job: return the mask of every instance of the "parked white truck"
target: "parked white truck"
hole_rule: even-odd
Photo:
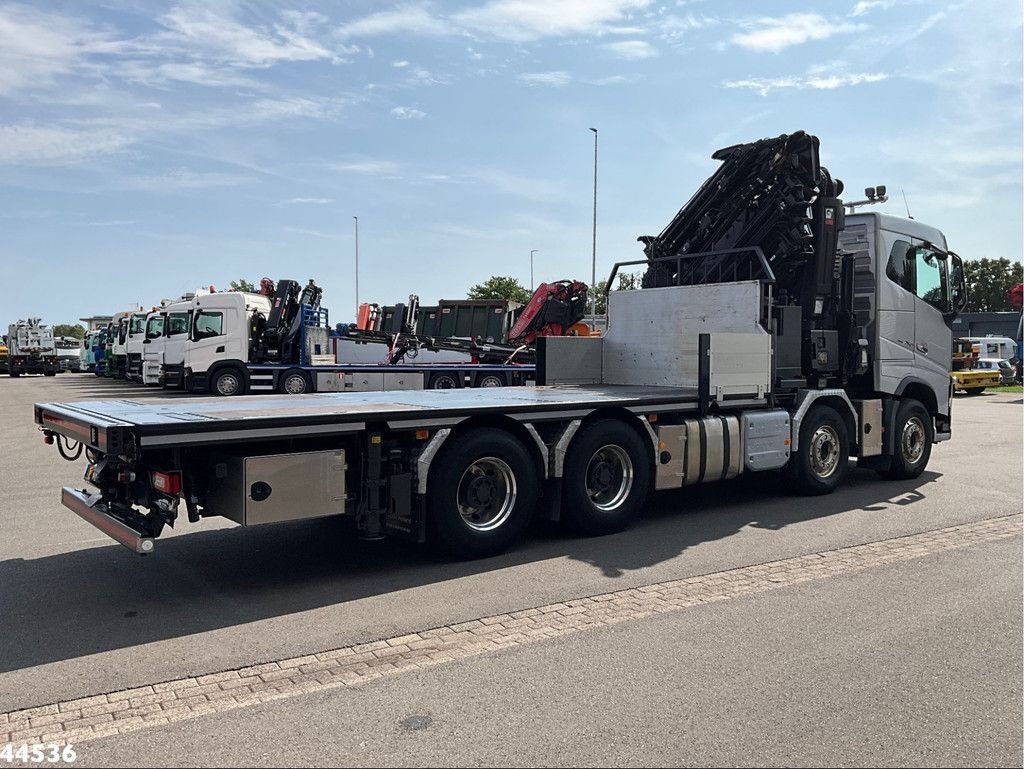
[[[147,319],[146,333],[143,345],[143,357],[142,380],[146,386],[154,386],[162,383],[162,376],[165,366],[176,364],[180,368],[184,360],[184,349],[188,336],[191,300],[187,299],[171,303],[150,314]]]
[[[8,354],[6,369],[10,377],[17,377],[23,374],[42,374],[53,377],[59,370],[58,357],[55,340],[51,328],[42,323],[40,318],[29,318],[9,325],[7,338]]]
[[[155,538],[183,512],[190,521],[220,515],[246,526],[347,513],[366,539],[394,535],[435,542],[459,558],[495,554],[516,540],[538,508],[590,535],[619,531],[640,514],[650,491],[727,480],[748,472],[782,472],[797,494],[827,494],[842,484],[852,459],[890,479],[916,479],[928,465],[933,443],[951,438],[950,328],[966,299],[961,259],[948,250],[942,233],[922,223],[867,212],[844,218],[840,183],[818,164],[818,140],[802,132],[719,150],[722,166],[657,236],[646,237],[643,288],[608,295],[608,331],[601,337],[549,337],[538,341],[538,387],[410,392],[342,393],[220,400],[114,401],[36,404],[34,417],[48,441],[79,442],[87,449],[89,490],[65,486],[61,499],[68,508],[135,552],[152,552]],[[213,330],[217,319],[196,315],[194,328]]]

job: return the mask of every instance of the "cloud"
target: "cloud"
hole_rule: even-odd
[[[304,205],[308,204],[321,205],[333,203],[334,199],[323,198],[297,197],[275,203],[276,206],[297,205]]]
[[[528,73],[519,74],[518,79],[531,85],[545,85],[555,87],[561,87],[567,85],[572,79],[568,72],[561,71],[554,71],[550,72]]]
[[[56,76],[71,73],[89,56],[116,53],[124,46],[109,32],[98,30],[83,21],[18,5],[0,6],[0,94],[9,94],[21,89],[50,84]]]
[[[370,175],[393,176],[397,174],[401,167],[398,162],[387,160],[364,160],[360,161],[339,162],[330,165],[331,168],[340,172]]]
[[[604,46],[618,57],[629,60],[635,60],[652,58],[659,55],[658,50],[653,46],[645,41],[635,40],[621,41],[608,44]]]
[[[408,66],[409,62],[405,60],[401,60],[399,61],[394,61],[392,64],[393,67],[398,68],[403,68]]]
[[[377,12],[342,25],[334,31],[337,36],[344,39],[350,38],[389,35],[411,34],[429,36],[441,36],[450,34],[454,31],[446,21],[431,14],[426,5],[401,5],[391,10]]]
[[[0,163],[15,164],[52,164],[75,163],[91,157],[106,155],[122,151],[135,142],[134,138],[114,130],[104,128],[82,129],[35,125],[30,123],[0,125]]]
[[[651,4],[649,0],[536,0],[493,0],[480,7],[467,9],[453,15],[453,21],[479,34],[516,41],[527,41],[574,34],[602,34],[610,31],[612,25],[628,18],[629,12],[642,9]]]
[[[180,168],[161,174],[122,178],[115,186],[125,189],[159,192],[209,188],[229,187],[252,183],[258,179],[254,176],[234,173],[201,171],[195,171],[185,168]]]
[[[856,4],[850,15],[855,17],[864,15],[876,9],[886,10],[896,5],[899,0],[859,0]]]
[[[774,90],[831,90],[843,87],[878,82],[888,79],[890,75],[883,73],[830,74],[817,73],[799,77],[755,78],[723,82],[724,87],[732,89],[749,89],[757,91],[764,97]]]
[[[427,116],[427,113],[417,109],[409,107],[400,106],[392,109],[390,113],[392,116],[402,120],[420,120]]]
[[[278,62],[295,61],[338,60],[337,54],[311,36],[327,20],[322,15],[312,12],[283,11],[273,25],[249,26],[229,15],[217,13],[206,4],[189,2],[175,7],[156,19],[165,29],[148,40],[152,44],[176,47],[193,55],[246,67],[265,67]]]
[[[864,29],[864,25],[829,20],[820,14],[812,13],[794,13],[779,17],[766,17],[738,22],[749,31],[734,34],[729,42],[756,52],[778,53],[786,48],[815,40],[823,40],[837,34],[852,32]]]

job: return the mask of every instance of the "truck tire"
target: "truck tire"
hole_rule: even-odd
[[[245,376],[241,369],[235,366],[225,366],[213,372],[210,382],[210,392],[216,396],[227,397],[245,394]]]
[[[518,538],[533,514],[538,490],[537,472],[533,459],[524,445],[508,432],[492,428],[481,428],[462,435],[435,460],[427,494],[427,520],[431,544],[458,559],[480,558],[503,552]]]
[[[480,388],[501,387],[506,386],[506,381],[504,375],[491,373],[492,374],[484,374],[477,379],[475,386]]]
[[[893,480],[907,480],[919,477],[925,469],[928,463],[934,437],[932,419],[928,411],[922,403],[913,399],[900,400],[893,429],[894,451],[889,468],[879,472],[882,477]]]
[[[312,387],[311,382],[306,372],[299,369],[289,369],[282,375],[279,385],[280,392],[284,394],[304,394],[312,391]]]
[[[430,378],[427,389],[456,389],[461,387],[461,383],[456,375],[445,372],[433,374]]]
[[[798,450],[791,456],[788,477],[791,487],[796,493],[807,496],[829,494],[843,482],[848,469],[849,439],[846,423],[835,409],[824,405],[817,405],[812,407],[803,418],[800,429]]]
[[[563,477],[563,507],[568,523],[585,535],[603,535],[618,532],[629,526],[640,512],[648,496],[651,476],[651,448],[629,426],[618,420],[608,419],[592,423],[581,430],[571,444],[565,461]]]

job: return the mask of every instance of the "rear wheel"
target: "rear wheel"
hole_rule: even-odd
[[[497,387],[501,387],[505,386],[505,379],[503,374],[486,374],[478,379],[477,383],[477,387],[486,388]]]
[[[803,419],[800,428],[798,450],[792,454],[788,473],[791,486],[796,493],[809,496],[828,494],[835,490],[844,480],[848,468],[849,440],[846,423],[835,409],[824,405],[812,406]]]
[[[609,419],[595,422],[581,430],[571,444],[564,468],[563,502],[567,520],[577,529],[585,534],[600,535],[622,531],[637,517],[648,495],[651,471],[651,448],[629,426],[618,420]]]
[[[889,469],[879,472],[885,479],[904,480],[916,478],[921,475],[928,463],[934,436],[931,416],[922,403],[913,399],[901,400],[898,407],[894,427],[893,439],[895,443],[894,450]]]
[[[436,373],[431,376],[428,385],[428,389],[455,389],[459,387],[460,383],[458,379],[454,374],[448,373]]]
[[[227,397],[244,394],[245,389],[245,384],[244,375],[241,370],[233,366],[229,366],[218,370],[214,373],[211,383],[211,391],[218,396]]]
[[[434,462],[428,493],[428,522],[432,543],[454,557],[467,559],[489,556],[503,551],[520,535],[533,513],[538,491],[537,472],[532,458],[523,444],[510,434],[499,429],[482,428],[458,436]]]
[[[280,392],[287,394],[302,394],[310,392],[312,389],[310,381],[306,373],[298,369],[293,369],[285,372],[280,381]]]

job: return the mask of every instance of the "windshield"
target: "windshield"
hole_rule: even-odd
[[[168,314],[166,322],[166,337],[174,336],[187,333],[189,324],[189,317],[190,313],[186,312],[173,312]]]
[[[144,332],[146,323],[146,315],[137,314],[132,316],[130,323],[130,327],[129,334],[133,336]]]
[[[162,315],[158,315],[150,318],[147,322],[146,329],[146,338],[151,339],[160,337],[162,334],[164,323],[164,319]]]

